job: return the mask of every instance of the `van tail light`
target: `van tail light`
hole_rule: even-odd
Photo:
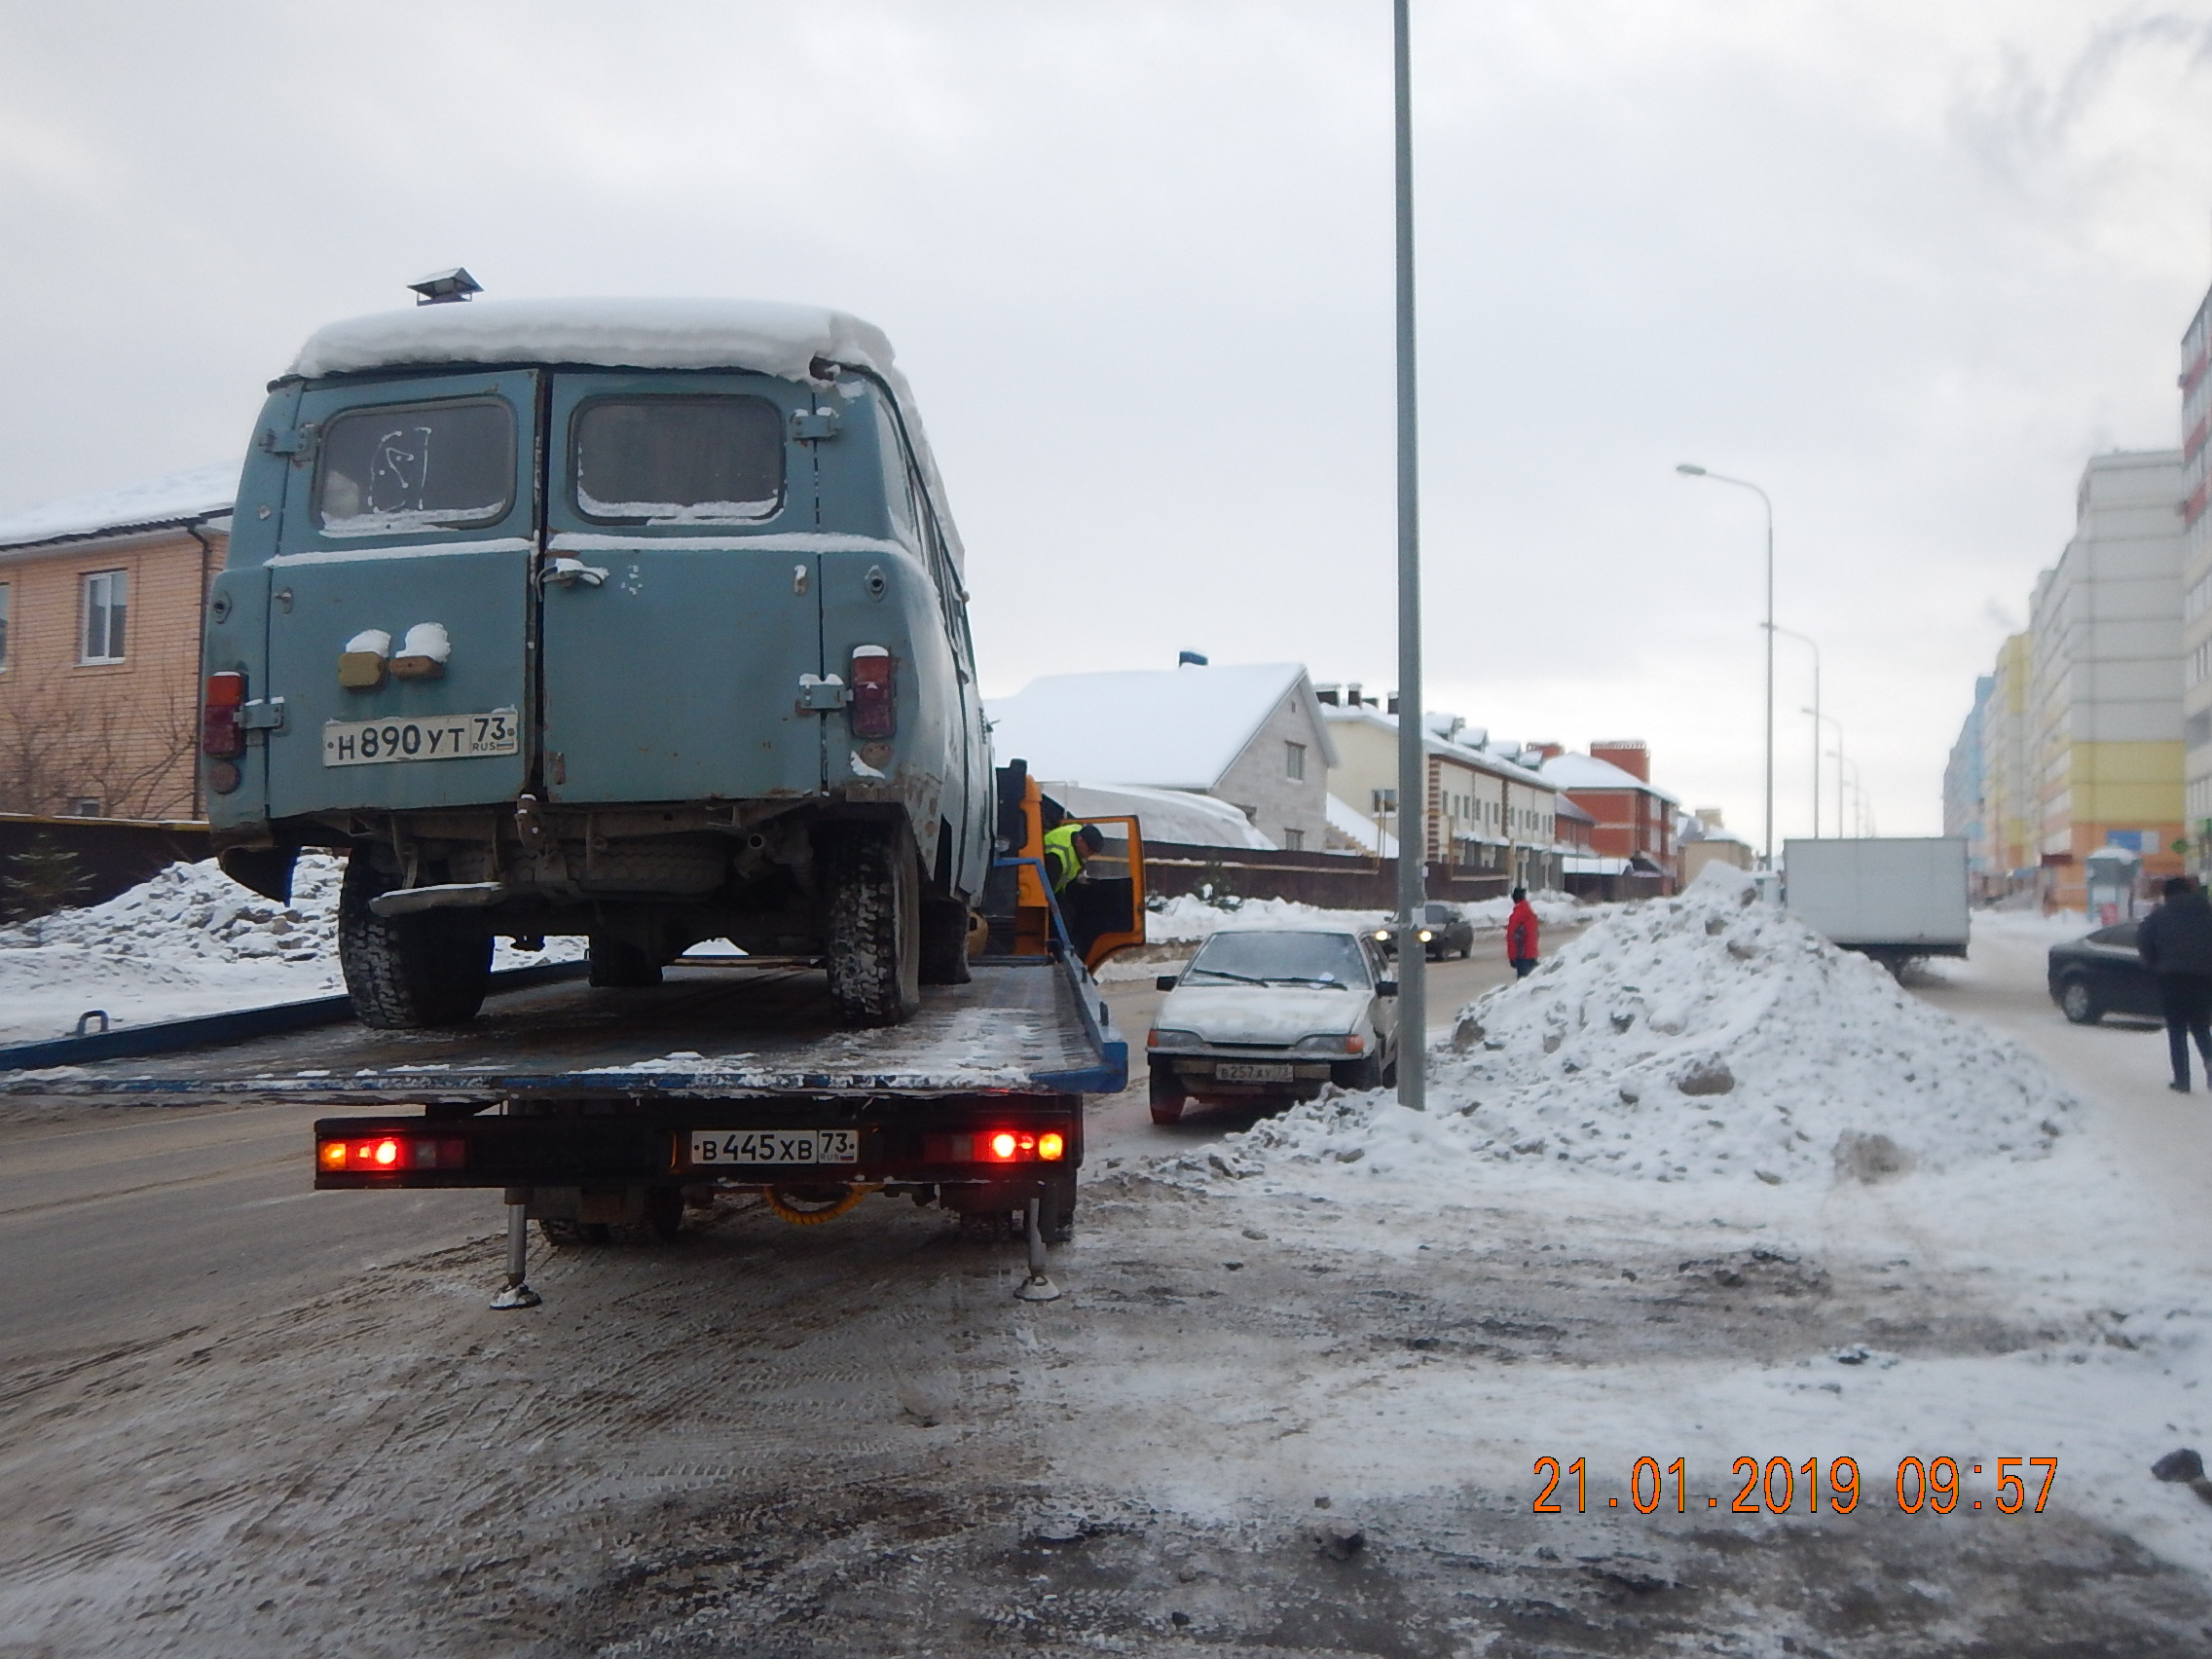
[[[244,675],[235,672],[218,672],[206,676],[203,703],[201,747],[203,755],[212,758],[234,758],[243,754],[245,743],[240,718],[245,689]]]
[[[868,739],[888,739],[896,733],[895,660],[886,648],[875,645],[859,645],[853,650],[849,682],[849,724],[854,737]]]

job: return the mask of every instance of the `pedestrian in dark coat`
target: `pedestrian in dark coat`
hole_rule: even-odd
[[[1539,926],[1537,917],[1528,899],[1525,887],[1515,887],[1511,895],[1514,904],[1506,927],[1506,943],[1508,959],[1518,977],[1526,977],[1538,964]],[[2212,1057],[2207,1057],[2208,1082],[2212,1082]]]
[[[2189,877],[2172,877],[2164,882],[2164,900],[2140,923],[2137,938],[2140,960],[2157,976],[2168,1037],[2173,1079],[2169,1087],[2180,1093],[2191,1091],[2190,1043],[2193,1038],[2204,1064],[2208,1086],[2212,1088],[2212,902]]]

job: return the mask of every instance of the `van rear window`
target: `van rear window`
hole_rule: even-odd
[[[502,401],[475,400],[429,404],[395,405],[350,411],[328,422],[322,440],[315,504],[317,526],[327,535],[405,533],[487,524],[504,518],[511,504],[516,471],[513,411]]]
[[[597,399],[582,406],[573,423],[573,466],[577,510],[595,520],[653,524],[726,523],[764,519],[779,510],[785,487],[785,456],[781,413],[773,403],[755,397],[666,397],[647,399]]]

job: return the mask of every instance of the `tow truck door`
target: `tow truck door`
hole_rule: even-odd
[[[812,402],[798,386],[761,375],[644,375],[573,373],[556,376],[550,405],[548,543],[540,592],[544,776],[550,796],[570,802],[753,800],[813,796],[824,788],[825,711],[841,687],[822,687],[821,610],[814,456],[793,423]]]
[[[254,694],[283,699],[282,724],[268,735],[270,813],[276,818],[339,808],[421,808],[509,800],[524,788],[529,762],[527,636],[537,504],[535,373],[503,372],[370,384],[304,392],[292,430],[264,432],[263,445],[290,457],[295,476],[284,494],[278,552],[269,560],[268,685]],[[423,660],[402,662],[411,636]]]

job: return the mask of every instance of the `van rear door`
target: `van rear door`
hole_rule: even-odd
[[[807,691],[823,675],[815,467],[809,445],[793,438],[793,415],[812,404],[803,387],[762,375],[559,374],[552,393],[547,564],[541,594],[543,773],[550,796],[569,802],[754,800],[813,796],[824,788],[824,718],[805,704],[835,695]]]
[[[269,694],[284,699],[284,724],[270,739],[270,811],[276,817],[350,808],[401,809],[509,801],[525,788],[531,756],[527,638],[538,496],[535,372],[504,372],[324,387],[301,396],[298,429],[276,439],[294,453],[295,483],[285,494],[278,552],[269,560]]]

